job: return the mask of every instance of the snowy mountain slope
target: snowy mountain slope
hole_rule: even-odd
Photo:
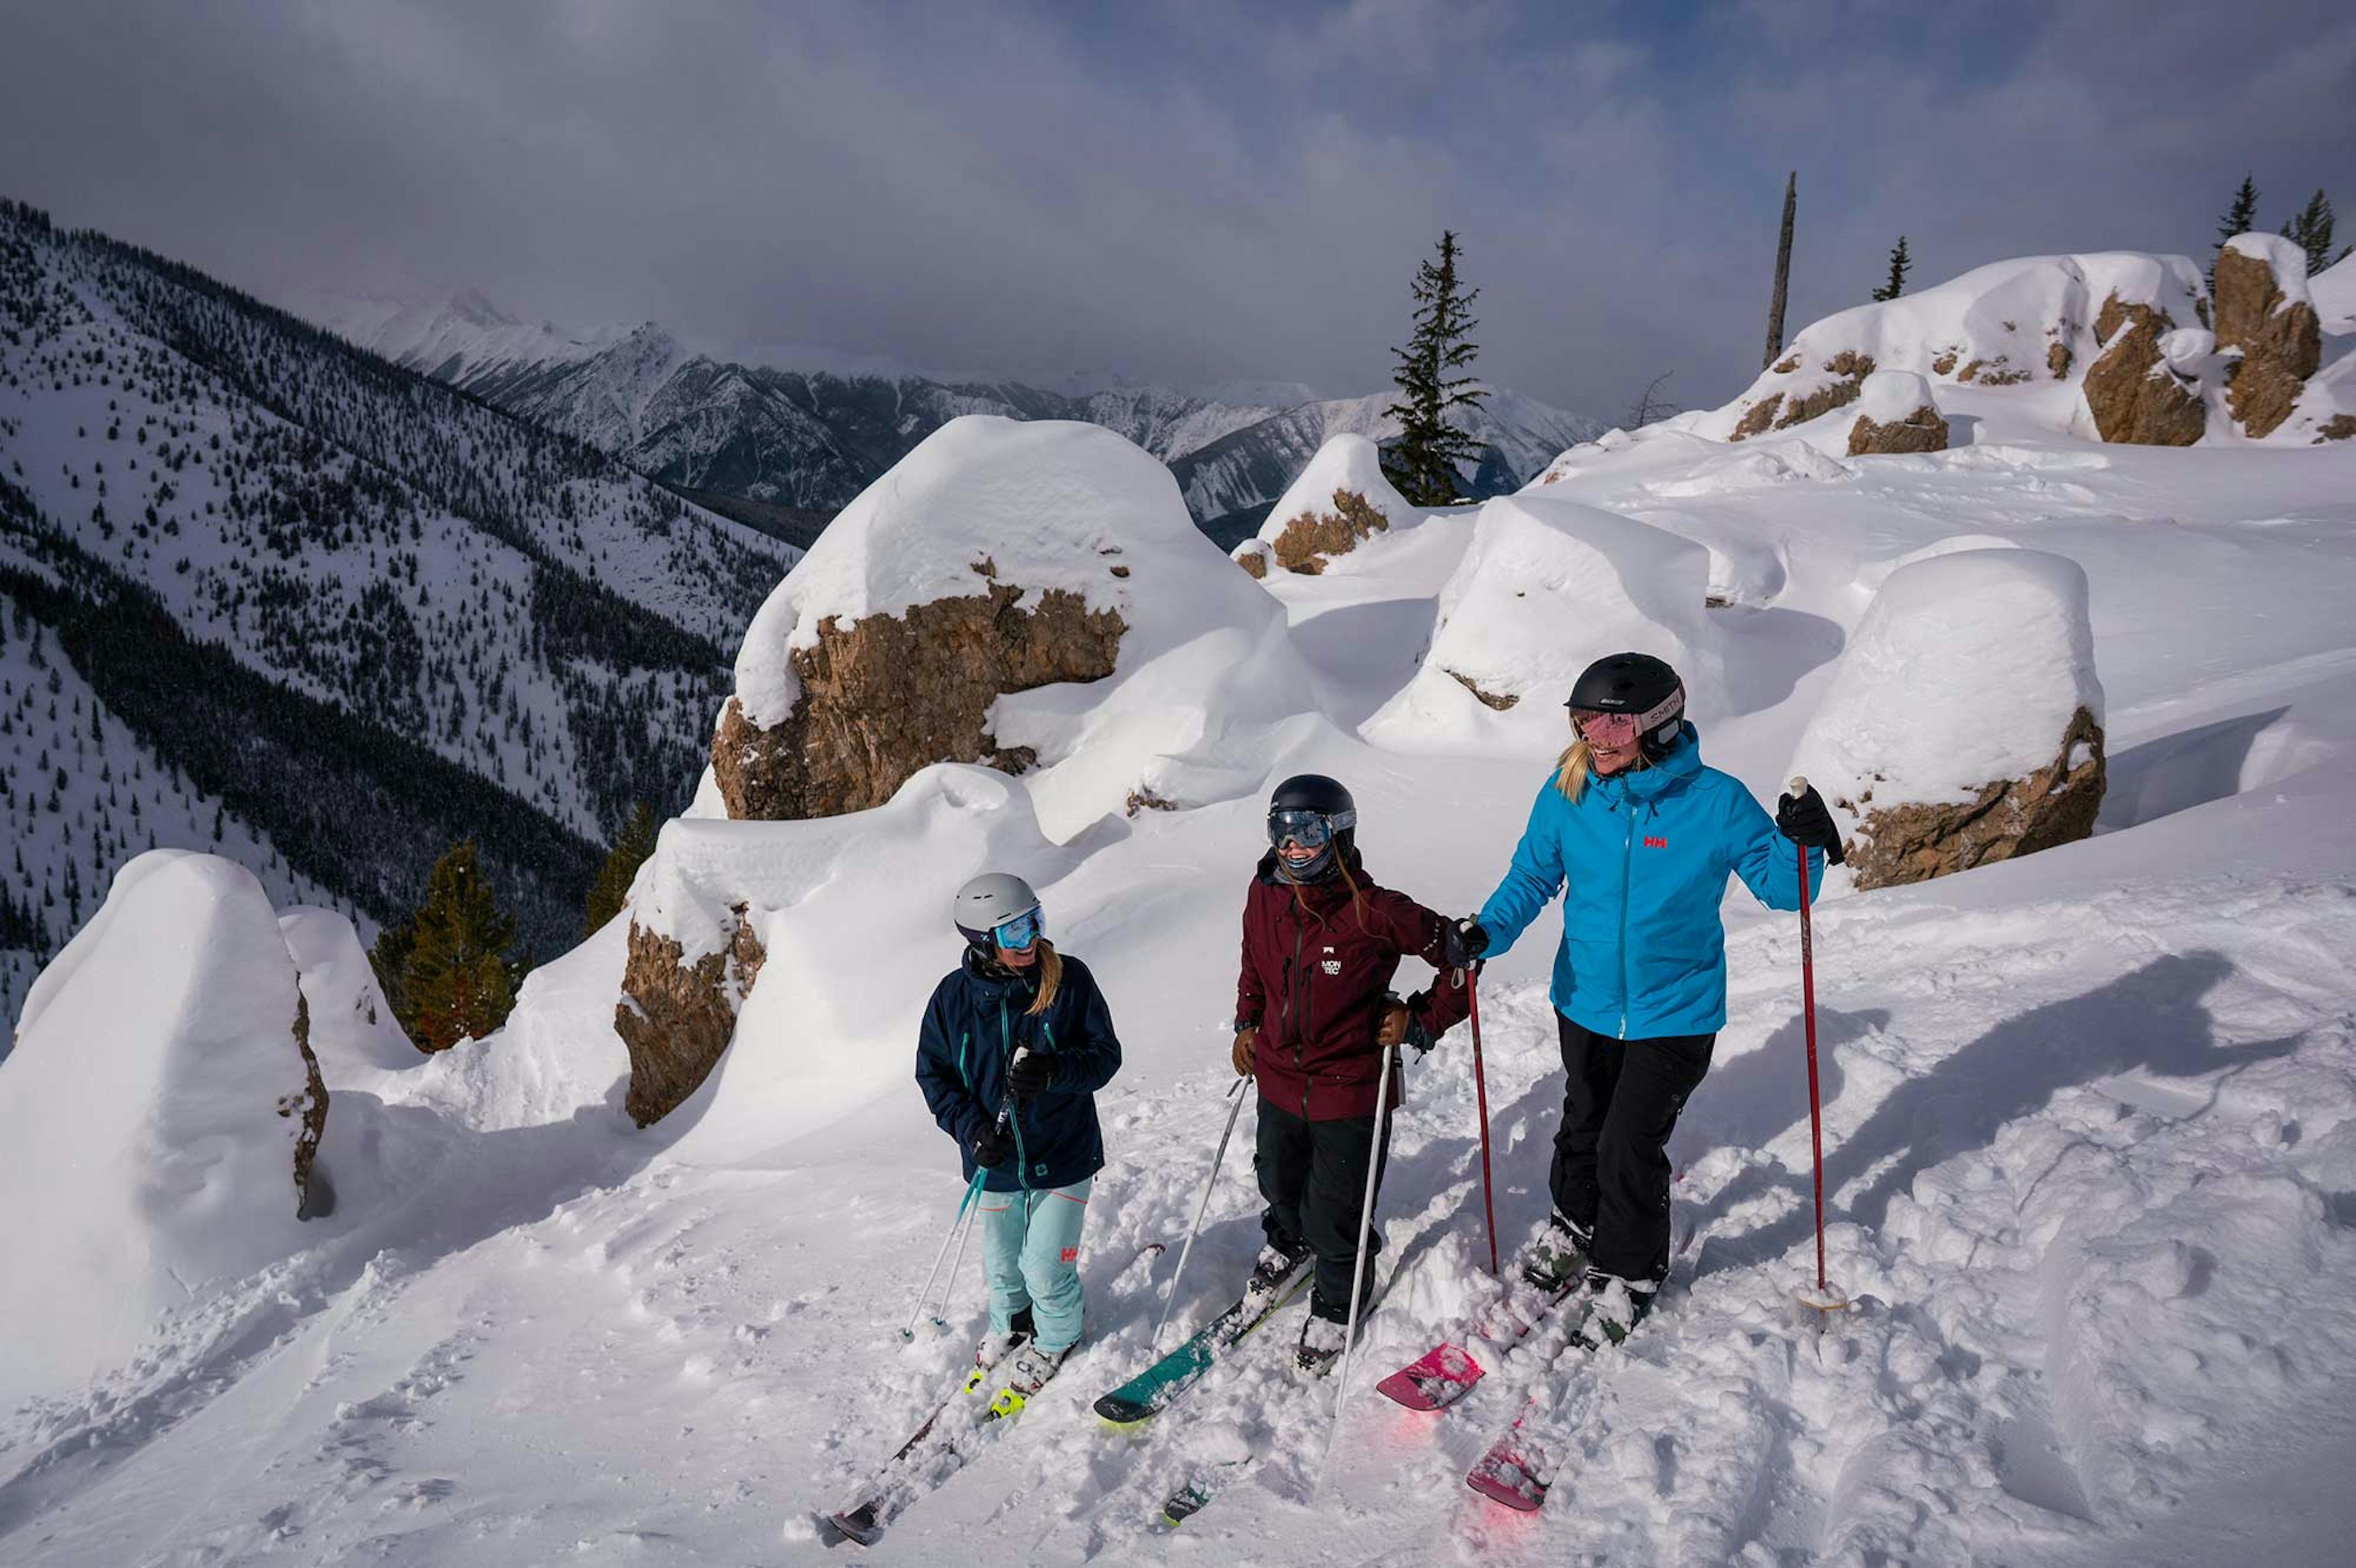
[[[466,290],[446,302],[394,307],[374,301],[308,303],[309,318],[360,345],[620,456],[641,471],[677,485],[832,513],[948,420],[972,413],[1088,421],[1117,431],[1173,467],[1194,517],[1226,546],[1251,531],[1232,517],[1273,502],[1329,436],[1346,432],[1389,438],[1398,427],[1382,413],[1393,394],[1273,406],[1131,384],[1052,391],[1012,382],[969,382],[778,368],[690,353],[659,325],[584,337],[522,325]],[[1490,496],[1515,487],[1566,446],[1601,433],[1602,423],[1495,389],[1471,432],[1488,448],[1465,476],[1469,495]],[[1297,388],[1245,386],[1237,392],[1281,395]]]
[[[692,508],[595,453],[341,345],[177,265],[92,235],[56,231],[39,213],[9,204],[0,215],[0,585],[60,637],[107,709],[127,712],[157,761],[198,778],[332,901],[380,919],[413,901],[434,846],[474,832],[513,886],[529,937],[545,949],[570,939],[591,849],[638,798],[680,800],[699,764],[729,644],[794,550]],[[284,773],[220,755],[210,777],[195,763],[241,731]],[[208,687],[173,692],[188,669],[148,666],[167,657],[234,666]],[[103,836],[129,846],[138,825],[109,820]],[[328,773],[357,795],[305,795]],[[19,838],[48,841],[27,815],[11,820]],[[233,685],[241,705],[206,712]]]
[[[1035,841],[1028,782],[935,768],[872,814],[747,828],[798,880],[777,912],[816,947],[760,988],[694,1119],[634,1135],[616,1110],[616,928],[544,969],[502,1035],[402,1072],[345,1070],[321,1151],[346,1205],[316,1242],[247,1279],[211,1282],[123,1365],[88,1383],[25,1373],[28,1402],[0,1417],[0,1563],[313,1560],[470,1564],[630,1556],[712,1563],[840,1561],[813,1529],[936,1399],[980,1328],[978,1271],[966,1259],[944,1338],[896,1339],[958,1193],[956,1157],[906,1079],[916,1016],[958,945],[928,883],[1000,849],[1026,856],[1057,939],[1092,965],[1122,1030],[1127,1064],[1102,1098],[1108,1156],[1084,1241],[1090,1338],[1016,1426],[892,1528],[879,1563],[1519,1563],[2097,1564],[2335,1562],[2356,1511],[2335,1477],[2356,1455],[2356,674],[2343,608],[2356,589],[2356,450],[2335,448],[2116,449],[2066,436],[1992,396],[1952,452],[1837,460],[1794,430],[1730,446],[1676,430],[1567,453],[1547,495],[1684,536],[1708,556],[1698,623],[1704,754],[1771,800],[1876,590],[1901,562],[1967,539],[2065,555],[2084,570],[2109,735],[2111,793],[2094,838],[1907,890],[1827,893],[1815,933],[1833,1272],[1862,1309],[1822,1341],[1794,1333],[1782,1303],[1813,1271],[1794,923],[1730,897],[1730,1021],[1673,1143],[1681,1252],[1664,1309],[1623,1353],[1584,1367],[1536,1342],[1438,1421],[1388,1407],[1370,1384],[1485,1298],[1470,1051],[1460,1029],[1411,1074],[1380,1207],[1386,1284],[1330,1470],[1318,1464],[1333,1392],[1284,1371],[1290,1317],[1140,1443],[1103,1435],[1086,1403],[1140,1363],[1222,1121],[1235,916],[1261,838],[1258,794]],[[1445,511],[1310,575],[1270,579],[1295,650],[1323,675],[1260,747],[1266,778],[1314,766],[1356,790],[1370,873],[1444,910],[1472,908],[1501,872],[1555,743],[1534,732],[1475,754],[1374,744],[1356,730],[1411,681],[1478,525]],[[1501,1231],[1509,1248],[1539,1224],[1559,1075],[1543,985],[1553,949],[1544,920],[1482,980]],[[1462,1487],[1461,1472],[1536,1386],[1565,1466],[1544,1513],[1506,1519]],[[1248,1160],[1232,1148],[1175,1311],[1194,1323],[1231,1292],[1259,1240]],[[1174,1539],[1147,1529],[1159,1497],[1199,1462],[1247,1456],[1233,1483]],[[1499,627],[1503,656],[1562,657],[1580,627]],[[666,830],[724,859],[731,827],[706,818]],[[1638,601],[1672,574],[1629,559]]]

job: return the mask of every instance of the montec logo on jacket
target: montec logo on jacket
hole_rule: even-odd
[[[1323,948],[1324,956],[1321,962],[1321,967],[1328,976],[1338,976],[1342,966],[1341,959],[1333,955],[1336,950],[1332,946],[1328,945]]]

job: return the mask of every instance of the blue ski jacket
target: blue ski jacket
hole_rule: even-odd
[[[1558,892],[1564,892],[1564,935],[1554,964],[1549,999],[1559,1013],[1591,1031],[1624,1040],[1716,1033],[1725,1022],[1727,985],[1720,904],[1730,872],[1771,909],[1797,910],[1799,891],[1795,848],[1739,780],[1702,764],[1697,731],[1688,721],[1666,754],[1650,767],[1590,778],[1580,802],[1567,800],[1550,777],[1539,791],[1508,870],[1476,918],[1491,938],[1491,955],[1505,952]],[[1808,853],[1811,887],[1821,874],[1821,854]]]
[[[1104,1164],[1103,1143],[1093,1095],[1119,1072],[1122,1055],[1106,1002],[1086,965],[1061,954],[1062,975],[1055,999],[1043,1015],[1028,1013],[1038,993],[1032,976],[988,965],[969,948],[958,969],[941,979],[924,1011],[916,1074],[937,1123],[958,1143],[965,1179],[976,1173],[971,1144],[1006,1102],[1005,1072],[1019,1047],[1049,1052],[1055,1061],[1051,1086],[1018,1109],[1011,1122],[1018,1154],[1008,1167],[990,1168],[984,1189],[994,1192],[1067,1187],[1095,1174]]]

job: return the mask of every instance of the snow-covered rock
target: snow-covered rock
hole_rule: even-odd
[[[2214,279],[2214,320],[2217,348],[2238,356],[2225,394],[2233,417],[2246,434],[2258,439],[2271,434],[2288,419],[2320,362],[2320,330],[2318,312],[2308,296],[2304,249],[2283,237],[2253,232],[2234,237],[2219,251]]]
[[[308,1026],[294,965],[261,883],[232,861],[187,851],[156,849],[134,859],[117,874],[104,904],[37,980],[27,1001],[15,1050],[0,1072],[0,1182],[13,1217],[0,1285],[0,1406],[11,1405],[20,1374],[71,1381],[122,1360],[163,1312],[303,1247],[305,1205],[327,1206],[327,1193],[309,1189],[328,1099],[305,1038]]]
[[[1742,396],[1724,407],[1671,422],[1713,440],[1742,440],[1805,424],[1856,401],[1876,371],[1905,370],[1944,385],[1987,390],[2017,388],[2043,418],[2064,427],[2083,414],[2072,401],[2040,399],[2041,389],[2086,379],[2120,324],[2131,320],[2150,329],[2134,347],[2133,378],[2142,378],[2158,360],[2158,336],[2194,320],[2203,293],[2201,272],[2187,257],[2103,252],[2026,258],[1987,265],[1915,293],[1837,313],[1808,326]],[[2173,438],[2185,423],[2126,419],[2096,403],[2093,417],[2104,440],[2149,442],[2156,429]],[[2119,356],[2105,379],[2125,383],[2126,355]],[[2200,392],[2191,393],[2193,413],[2200,413]]]
[[[1686,538],[1621,515],[1537,493],[1485,502],[1476,516],[1472,541],[1439,597],[1439,624],[1418,673],[1361,731],[1371,742],[1391,749],[1537,756],[1558,751],[1569,740],[1560,704],[1579,674],[1597,657],[1630,648],[1665,658],[1678,669],[1687,687],[1689,711],[1707,717],[1720,688],[1719,667],[1704,618],[1711,566],[1709,550]]]
[[[974,416],[948,423],[846,509],[755,617],[736,665],[737,687],[713,739],[712,771],[733,816],[780,820],[878,805],[922,766],[953,760],[1043,771],[1036,791],[1052,832],[1071,833],[1144,791],[1176,804],[1195,804],[1257,784],[1259,772],[1236,724],[1291,715],[1312,705],[1306,675],[1290,650],[1280,610],[1193,527],[1167,471],[1130,443],[1093,425]],[[1086,747],[1078,767],[1056,767]]]
[[[427,1059],[402,1031],[384,997],[351,921],[336,910],[298,906],[284,910],[277,919],[282,936],[296,968],[310,1013],[310,1042],[330,1092],[349,1088],[382,1093],[385,1078],[422,1067]]]
[[[1848,456],[1944,451],[1949,443],[1949,424],[1940,414],[1928,381],[1922,375],[1907,370],[1878,370],[1866,378],[1858,402],[1858,414],[1848,433]]]
[[[1854,830],[1846,837],[1851,872],[1859,889],[1912,881],[2042,849],[2091,834],[2104,783],[2104,696],[2095,672],[2086,573],[2073,560],[2037,549],[1961,549],[1922,558],[1890,573],[1856,628],[1830,688],[1798,744],[1792,771],[1808,779]]]
[[[1313,574],[1323,571],[1330,559],[1348,553],[1375,533],[1414,525],[1421,515],[1399,495],[1382,471],[1380,450],[1374,441],[1362,434],[1342,433],[1329,438],[1276,503],[1257,536],[1271,549],[1277,564],[1289,571]]]

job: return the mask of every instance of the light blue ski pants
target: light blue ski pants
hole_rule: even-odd
[[[1082,1285],[1078,1268],[1079,1243],[1093,1179],[1066,1187],[1022,1192],[982,1192],[979,1199],[984,1269],[989,1287],[991,1328],[995,1335],[1008,1332],[1014,1316],[1027,1306],[1032,1309],[1038,1347],[1057,1352],[1077,1342],[1082,1328]]]

